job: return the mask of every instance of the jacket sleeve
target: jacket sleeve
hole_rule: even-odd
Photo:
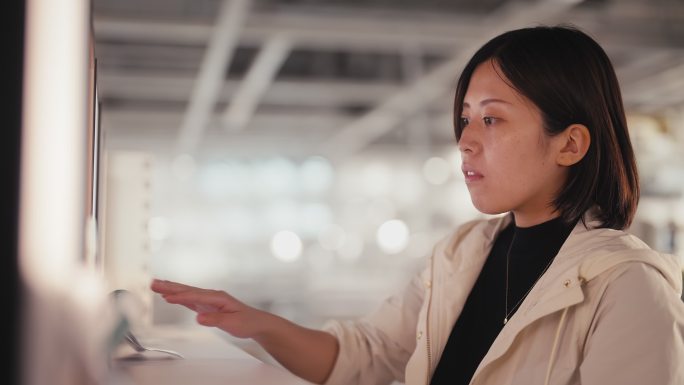
[[[326,382],[327,385],[347,384],[389,384],[394,380],[403,381],[406,364],[417,345],[415,333],[418,315],[423,302],[426,271],[415,276],[400,294],[388,298],[371,314],[357,321],[331,321],[323,328],[338,338],[340,347],[334,368]]]
[[[627,267],[607,286],[590,327],[586,342],[584,359],[579,369],[582,385],[641,385],[645,384],[676,385],[684,384],[684,305],[679,296],[656,269],[643,263],[629,263]]]

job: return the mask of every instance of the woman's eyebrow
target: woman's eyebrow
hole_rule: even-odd
[[[492,98],[488,98],[490,99],[485,99],[480,102],[480,106],[484,106],[493,103],[500,103],[509,105],[513,104],[509,102],[502,99]],[[463,108],[470,108],[470,104],[466,102],[463,103]]]

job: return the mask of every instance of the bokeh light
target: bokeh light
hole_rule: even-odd
[[[376,240],[378,245],[382,251],[388,254],[396,254],[404,250],[408,244],[409,236],[409,230],[407,225],[401,220],[394,219],[385,222],[379,227],[376,236]]]
[[[271,251],[276,258],[285,262],[292,262],[297,260],[300,258],[302,250],[302,242],[298,235],[291,231],[283,230],[274,235],[271,241]]]

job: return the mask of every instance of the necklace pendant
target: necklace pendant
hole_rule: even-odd
[[[503,325],[504,325],[508,322],[508,318],[506,316],[503,321]]]

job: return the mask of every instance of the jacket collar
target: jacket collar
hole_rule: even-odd
[[[470,234],[466,234],[468,238],[473,237],[481,241],[475,242],[460,242],[460,238],[444,250],[444,257],[455,262],[447,264],[444,267],[447,274],[451,275],[462,272],[475,267],[481,268],[498,235],[512,220],[512,214],[502,216],[493,218],[475,226]]]
[[[474,378],[489,364],[503,355],[511,346],[515,338],[522,330],[533,322],[547,315],[583,301],[585,297],[581,287],[582,281],[577,279],[578,265],[586,251],[586,242],[590,240],[589,231],[581,220],[573,229],[547,271],[522,302],[519,309],[504,327],[481,362],[473,377]]]
[[[640,262],[649,264],[661,272],[673,288],[680,294],[682,289],[681,267],[672,257],[655,252],[637,238],[619,230],[594,228],[599,224],[589,217],[585,225],[581,220],[575,227],[561,248],[548,270],[525,298],[518,311],[504,327],[475,372],[473,379],[489,364],[503,355],[511,346],[515,338],[522,330],[533,322],[547,315],[584,301],[585,295],[581,285],[619,264],[627,262]]]

